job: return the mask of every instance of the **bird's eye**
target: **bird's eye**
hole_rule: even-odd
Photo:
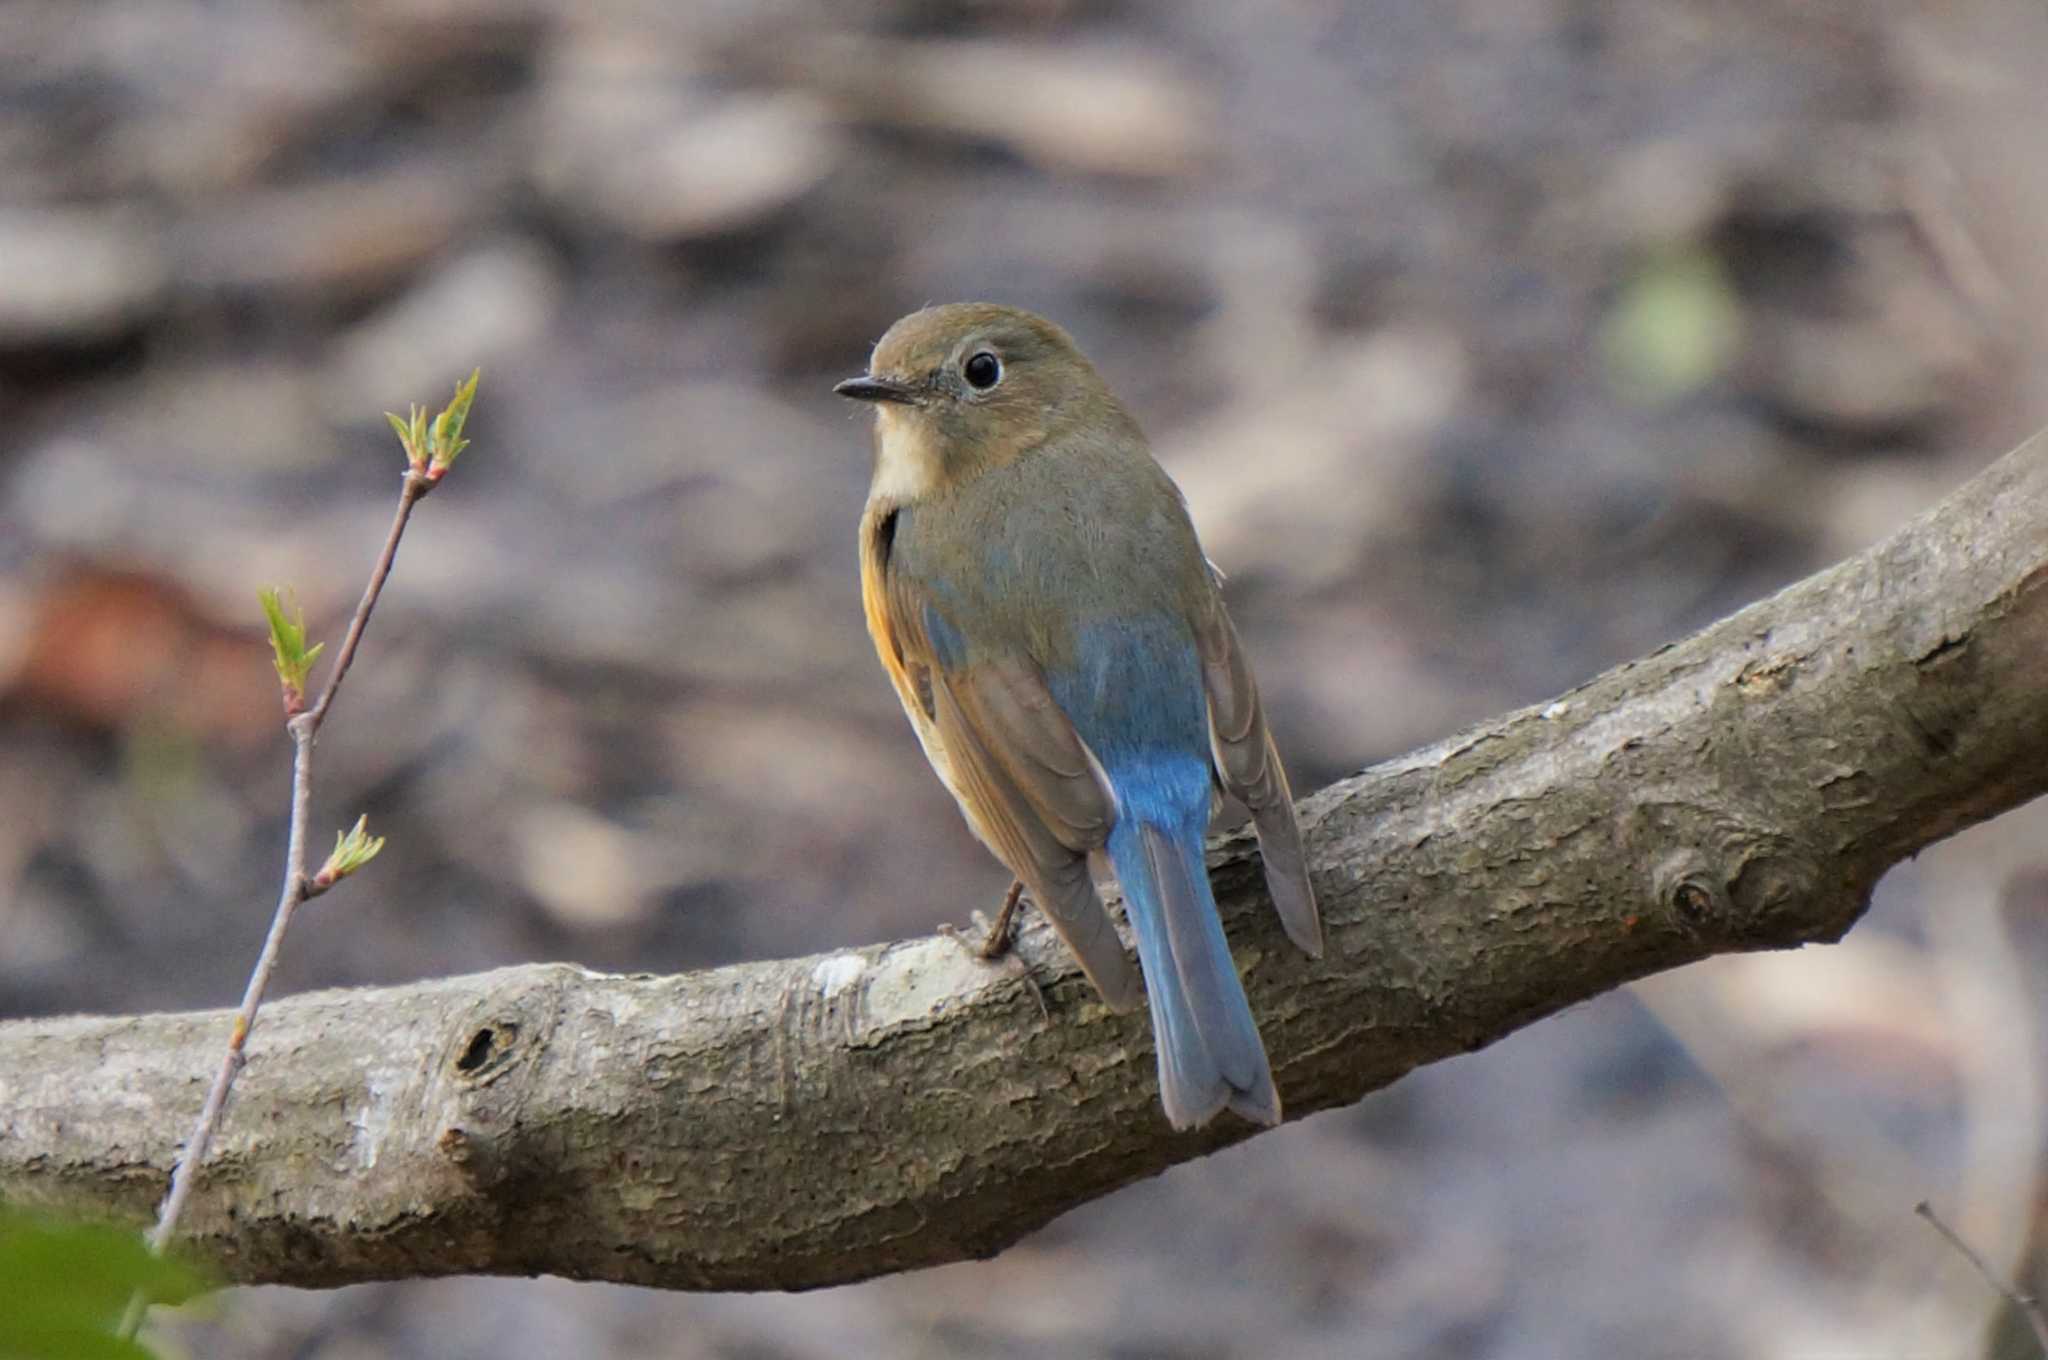
[[[962,371],[966,382],[976,390],[985,391],[995,386],[1000,380],[1002,373],[1001,363],[995,354],[987,350],[981,350],[976,352],[965,361]]]

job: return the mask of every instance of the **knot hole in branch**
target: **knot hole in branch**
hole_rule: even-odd
[[[503,1066],[518,1043],[519,1028],[516,1024],[500,1022],[477,1027],[454,1064],[457,1071],[470,1080],[477,1080],[493,1070]]]
[[[1721,933],[1732,926],[1733,909],[1724,875],[1716,873],[1709,857],[1695,848],[1685,848],[1668,855],[1657,866],[1652,875],[1652,896],[1657,907],[1681,933],[1697,936]]]
[[[1660,861],[1653,874],[1653,894],[1658,909],[1677,931],[1722,947],[1781,947],[1819,937],[1797,909],[1810,902],[1818,876],[1810,862],[1782,843],[1739,842],[1731,839],[1717,855],[1694,848],[1678,849]],[[1860,907],[1851,902],[1846,919],[1852,920]]]

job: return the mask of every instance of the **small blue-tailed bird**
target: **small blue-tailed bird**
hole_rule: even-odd
[[[1204,839],[1218,789],[1243,801],[1254,818],[1271,894],[1289,937],[1317,957],[1322,935],[1287,780],[1263,718],[1255,683],[1182,500],[1133,420],[1062,328],[1021,309],[981,303],[931,307],[898,320],[875,347],[867,374],[838,384],[838,394],[876,404],[874,477],[859,532],[863,596],[869,631],[927,756],[976,833],[1044,909],[1107,1003],[1134,1003],[1137,980],[1090,876],[1106,857],[1127,901],[1148,996],[1164,1111],[1176,1129],[1201,1125],[1226,1106],[1260,1124],[1280,1121],[1280,1096],[1219,920],[1204,861]]]

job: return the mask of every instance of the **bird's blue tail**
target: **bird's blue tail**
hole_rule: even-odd
[[[1122,805],[1106,847],[1134,925],[1157,1051],[1162,1102],[1170,1123],[1181,1130],[1203,1124],[1227,1106],[1251,1121],[1271,1125],[1280,1122],[1280,1104],[1263,1045],[1224,935],[1202,855],[1209,810],[1208,768],[1189,762],[1198,780],[1115,779]]]

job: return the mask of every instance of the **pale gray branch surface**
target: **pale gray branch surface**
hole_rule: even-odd
[[[1013,965],[987,966],[940,938],[673,977],[615,977],[549,964],[383,989],[312,994],[266,1008],[241,1089],[180,1233],[233,1279],[315,1285],[447,1273],[545,1273],[682,1288],[797,1288],[992,1253],[1062,1211],[1253,1131],[1228,1119],[1200,1135],[1173,1136],[1157,1111],[1145,1017],[1103,1010],[1040,923],[1021,948],[1043,985],[1050,1017]],[[1354,1101],[1418,1065],[1469,1049],[1622,982],[1719,952],[1836,939],[1858,918],[1879,875],[1933,840],[2048,791],[2048,439],[2034,439],[1886,543],[1548,704],[1510,714],[1316,793],[1303,807],[1332,947],[1321,963],[1288,948],[1265,907],[1249,841],[1235,836],[1211,854],[1217,887],[1291,1116]],[[20,1021],[0,1026],[0,1200],[145,1224],[225,1035],[226,1013]]]

